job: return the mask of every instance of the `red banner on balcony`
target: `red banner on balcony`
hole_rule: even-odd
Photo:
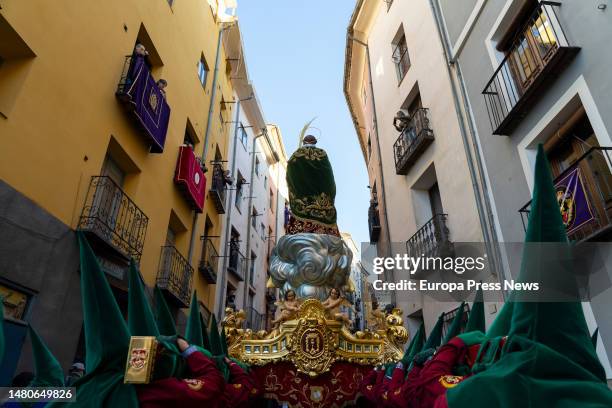
[[[205,195],[206,179],[204,175],[201,163],[196,157],[191,146],[180,146],[179,153],[175,175],[175,182],[183,191],[186,198],[191,204],[195,211],[201,213],[204,205]]]
[[[568,173],[563,177],[555,182],[556,195],[558,200],[563,221],[569,235],[585,224],[593,220],[594,218],[582,180],[580,168],[578,167]]]
[[[282,362],[273,364],[252,367],[255,376],[259,378],[264,389],[264,397],[286,403],[291,407],[315,408],[332,407],[341,407],[355,403],[359,395],[359,386],[366,374],[370,371],[372,367],[340,362],[333,364],[330,371],[326,373],[313,378],[298,372],[293,364],[289,362]]]

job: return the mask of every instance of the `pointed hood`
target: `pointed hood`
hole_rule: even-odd
[[[421,324],[415,335],[411,341],[401,361],[406,368],[411,363],[413,358],[416,353],[420,351],[425,341],[425,332],[424,323]]]
[[[64,387],[64,376],[62,367],[35,330],[29,325],[29,331],[32,347],[32,352],[34,360],[34,378],[29,386],[38,387]]]
[[[457,311],[449,328],[447,333],[442,342],[442,346],[445,344],[460,333],[463,327],[464,322],[464,318],[465,302],[462,302]]]
[[[175,324],[174,319],[167,304],[163,294],[157,285],[154,288],[155,312],[156,321],[158,329],[161,335],[168,336],[175,336],[177,332]]]
[[[90,407],[99,408],[110,406],[119,406],[129,408],[135,408],[139,406],[135,389],[132,384],[124,384],[123,379],[130,338],[129,331],[114,297],[109,284],[83,232],[78,231],[77,235],[80,251],[80,267],[82,307],[86,354],[86,375],[77,381],[77,401],[70,404],[72,408]],[[46,407],[51,408],[62,404],[50,403]]]
[[[467,332],[476,331],[485,332],[485,318],[483,297],[483,293],[482,288],[479,288],[476,294],[473,305],[470,312],[468,321],[465,330]]]
[[[434,327],[430,333],[422,350],[425,350],[433,348],[434,349],[440,346],[442,333],[443,320],[444,314],[442,313],[439,317]]]
[[[499,312],[495,319],[487,331],[485,335],[489,338],[497,337],[501,336],[505,336],[509,333],[512,320],[512,316],[514,305],[513,294],[511,293]]]
[[[499,360],[484,370],[464,380],[455,387],[448,390],[445,397],[449,408],[473,408],[493,406],[507,408],[522,407],[528,399],[530,406],[548,406],[553,402],[560,407],[587,406],[591,407],[612,406],[612,395],[606,383],[604,370],[598,360],[589,335],[580,302],[576,301],[562,302],[520,301],[520,296],[513,292],[510,297],[513,302],[506,303],[496,321],[503,315],[512,315],[510,331]],[[544,151],[540,144],[537,154],[533,198],[526,237],[526,242],[567,242],[562,222],[550,171]],[[567,290],[567,285],[573,277],[572,271],[562,267],[554,270],[554,278],[546,275],[543,266],[550,267],[548,263],[558,260],[534,248],[525,246],[519,282],[540,282],[540,287]],[[508,305],[512,305],[510,312],[506,312]]]
[[[203,348],[207,349],[205,350],[210,350],[210,341],[208,335],[208,330],[205,323],[204,322],[202,317],[200,313],[200,316],[202,332]]]
[[[551,173],[544,149],[539,145],[535,168],[534,188],[520,274],[518,278],[518,282],[538,282],[546,290],[558,290],[558,293],[567,293],[568,289],[576,289],[576,283],[571,270],[560,259],[558,266],[554,265],[556,271],[554,277],[545,272],[551,268],[551,259],[543,254],[542,248],[529,243],[560,243],[559,247],[568,242],[565,228],[561,216]],[[584,367],[601,379],[605,379],[605,374],[593,347],[581,304],[577,301],[555,302],[517,301],[514,305],[510,335],[520,335],[547,346]],[[569,247],[563,252],[569,252]]]
[[[132,336],[159,336],[160,334],[152,311],[146,296],[143,283],[139,272],[133,259],[131,259],[128,275],[129,284],[128,299],[128,327]]]
[[[223,352],[223,355],[227,356],[229,355],[228,350],[227,344],[227,340],[224,328],[222,327],[220,331],[221,335],[220,336],[221,344]]]
[[[223,348],[216,318],[216,317],[213,313],[211,317],[210,333],[209,338],[210,344],[211,350],[210,348],[211,353],[215,356],[223,355]]]
[[[190,308],[190,311],[187,323],[185,334],[185,338],[189,344],[192,344],[203,348],[202,325],[202,321],[200,315],[198,300],[196,291],[194,291],[192,297]]]

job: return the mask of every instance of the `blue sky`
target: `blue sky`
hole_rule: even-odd
[[[358,246],[360,242],[369,241],[367,227],[367,211],[369,200],[368,180],[364,161],[343,93],[343,77],[346,30],[355,2],[351,0],[290,0],[243,0],[238,3],[237,12],[244,42],[249,74],[255,87],[267,121],[279,125],[283,134],[286,150],[289,155],[296,149],[300,129],[313,117],[318,117],[312,125],[320,129],[311,131],[319,140],[318,146],[326,150],[332,163],[337,187],[336,204],[339,226],[342,231],[351,233]]]

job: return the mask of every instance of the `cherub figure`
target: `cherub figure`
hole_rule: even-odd
[[[330,291],[329,296],[323,303],[322,301],[322,306],[326,309],[329,316],[334,319],[345,323],[350,325],[350,320],[347,313],[341,311],[341,306],[346,305],[350,307],[350,304],[345,298],[341,297],[340,292],[337,288],[332,288]]]
[[[386,316],[385,312],[379,309],[378,301],[375,298],[372,302],[372,308],[370,312],[369,321],[369,326],[370,330],[374,331],[381,330],[386,330],[386,321],[385,323]]]
[[[295,292],[293,290],[289,290],[285,293],[284,300],[285,301],[279,302],[280,310],[281,312],[278,318],[272,321],[272,325],[275,326],[279,325],[282,322],[294,319],[297,315],[298,309],[299,311],[300,302],[297,300]]]

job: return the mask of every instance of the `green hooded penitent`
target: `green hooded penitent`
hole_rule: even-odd
[[[442,345],[447,343],[461,332],[462,327],[464,323],[464,318],[465,302],[462,302],[457,311],[443,341],[442,340]]]
[[[612,393],[607,386],[603,369],[597,358],[589,334],[580,302],[576,300],[563,302],[521,301],[515,294],[510,333],[499,361],[447,391],[447,401],[450,408],[471,407],[499,407],[503,408],[531,406],[536,407],[553,406],[557,408],[592,407],[612,407]],[[529,243],[557,243],[560,247],[568,243],[556,196],[549,167],[543,149],[540,144],[536,161],[533,198],[526,236],[527,245],[524,251],[519,282],[537,282],[547,290],[558,289],[565,294],[570,283],[575,286],[572,271],[559,264],[553,277],[545,273],[553,259],[537,250],[537,244],[529,247]],[[566,253],[570,253],[570,246],[561,249]]]
[[[170,336],[175,336],[177,332],[175,324],[174,319],[167,304],[163,294],[157,285],[154,287],[155,314],[157,326],[159,331],[161,335]]]
[[[67,408],[83,408],[139,407],[134,385],[123,383],[125,366],[129,347],[130,335],[126,324],[114,297],[109,284],[86,238],[82,232],[77,232],[80,251],[81,292],[86,354],[86,375],[77,381],[75,385],[77,389],[77,402],[66,403]],[[56,406],[56,403],[50,403],[47,407]]]
[[[208,331],[206,325],[203,320],[201,313],[200,315],[200,323],[202,328],[202,332],[203,348],[210,350],[210,342],[208,336]]]
[[[431,349],[435,349],[440,346],[441,340],[443,323],[444,313],[442,313],[439,317],[434,327],[430,333],[422,349],[423,350]]]
[[[34,378],[30,384],[33,387],[64,387],[64,379],[63,370],[60,364],[34,329],[29,325],[29,331],[32,347],[32,352],[34,360]]]
[[[213,313],[211,319],[210,332],[209,336],[210,346],[210,351],[216,363],[218,368],[221,372],[226,382],[229,378],[229,368],[223,359],[226,357],[222,343],[222,339],[220,335],[216,317]]]
[[[200,315],[199,306],[196,291],[194,291],[192,297],[189,315],[185,332],[185,338],[189,344],[192,344],[201,347],[205,346],[204,345],[202,333],[202,321]]]
[[[414,355],[421,350],[425,341],[425,334],[424,323],[421,324],[415,335],[411,341],[401,361],[406,369],[412,361]]]
[[[591,337],[591,341],[594,348],[596,348],[597,344],[598,334],[598,327],[597,327]]]
[[[478,331],[485,333],[485,316],[484,311],[483,292],[481,288],[479,288],[476,294],[472,308],[469,315],[468,321],[466,325],[465,332]]]
[[[131,336],[160,336],[155,319],[144,290],[144,286],[134,260],[131,260],[128,275],[129,284],[128,299],[128,325]]]

